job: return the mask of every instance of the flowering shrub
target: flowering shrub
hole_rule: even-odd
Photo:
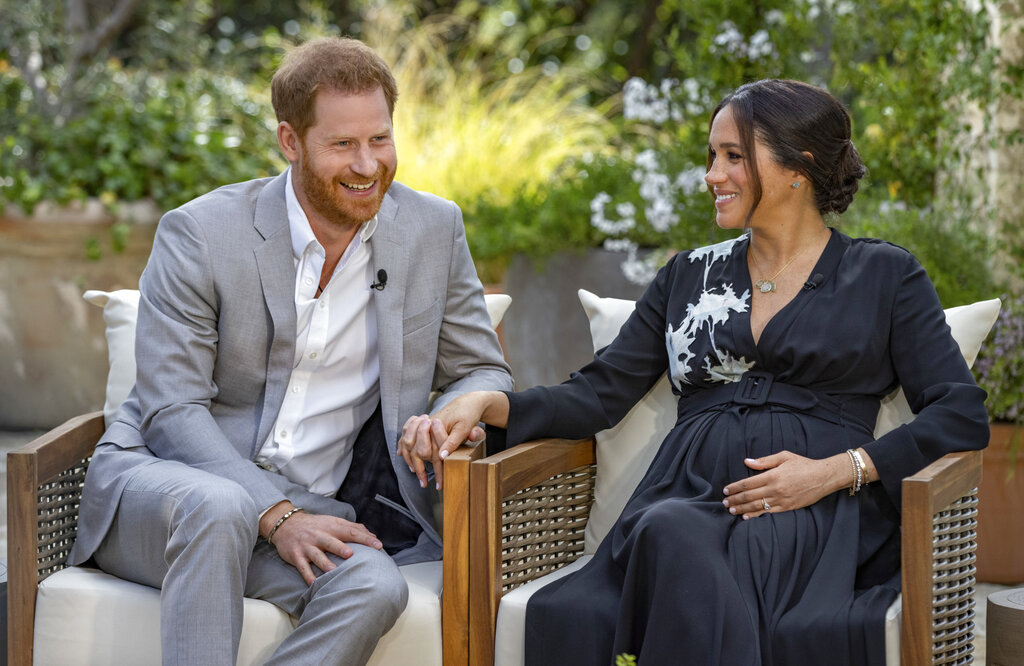
[[[628,177],[617,179],[610,190],[602,189],[590,200],[590,225],[602,235],[605,249],[627,253],[621,269],[629,281],[645,285],[673,251],[690,246],[687,231],[696,227],[712,225],[712,209],[704,181],[705,165],[696,152],[681,150],[675,139],[686,120],[705,116],[714,103],[694,78],[681,83],[667,78],[656,87],[635,76],[627,81],[623,90],[623,117],[635,145],[623,151],[620,168],[629,170]],[[637,250],[644,246],[660,250],[641,256]]]
[[[986,342],[982,347],[974,368],[978,384],[988,391],[987,407],[992,420],[1024,425],[1024,296],[1004,296],[999,316]]]

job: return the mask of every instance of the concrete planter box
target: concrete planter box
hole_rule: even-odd
[[[131,224],[124,249],[115,250],[112,232],[117,221],[98,207],[85,205],[71,210],[49,210],[31,218],[0,216],[0,429],[48,429],[79,413],[102,408],[108,364],[102,310],[86,303],[81,296],[87,289],[135,288],[149,255],[156,226],[155,214],[149,213],[144,222]]]
[[[588,320],[578,299],[577,290],[582,288],[601,296],[636,300],[642,295],[645,287],[628,283],[620,268],[627,254],[599,249],[583,252],[559,252],[539,261],[520,254],[513,258],[505,277],[505,291],[513,298],[502,324],[504,345],[518,390],[540,385],[559,383],[594,357]]]

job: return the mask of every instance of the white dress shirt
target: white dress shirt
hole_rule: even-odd
[[[286,202],[296,270],[295,299],[297,332],[294,363],[284,400],[273,430],[257,456],[257,463],[284,476],[316,493],[328,496],[335,494],[343,482],[351,464],[355,438],[378,404],[380,374],[375,306],[370,285],[373,281],[372,252],[367,242],[377,226],[376,217],[363,224],[342,256],[321,296],[316,297],[325,260],[325,250],[315,237],[295,194],[289,169],[286,190]]]

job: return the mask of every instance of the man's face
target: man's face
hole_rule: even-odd
[[[384,196],[393,181],[397,167],[397,157],[390,114],[383,91],[380,87],[372,92],[360,94],[346,94],[328,90],[318,92],[315,101],[315,122],[301,139],[293,132],[278,132],[286,155],[293,164],[292,176],[298,200],[313,224],[315,220],[346,227],[357,226],[371,219],[378,211]]]

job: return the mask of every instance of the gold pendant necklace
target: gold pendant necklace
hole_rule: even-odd
[[[762,293],[767,294],[775,292],[777,287],[775,279],[793,263],[803,252],[798,252],[795,256],[773,275],[767,279],[763,278],[756,281],[753,285]],[[762,271],[755,255],[751,252],[749,252],[759,273]]]

